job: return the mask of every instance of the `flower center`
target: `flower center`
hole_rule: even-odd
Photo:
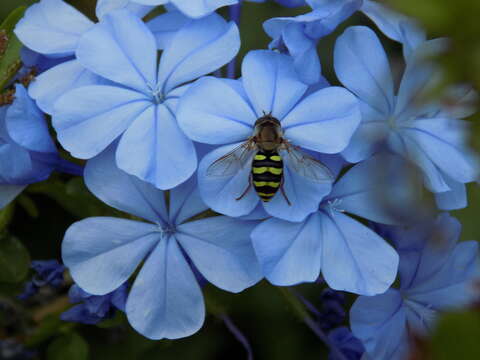
[[[391,116],[387,119],[387,123],[390,128],[390,129],[395,130],[397,127],[396,118],[393,116]]]
[[[170,224],[164,225],[159,224],[158,226],[158,230],[157,231],[161,234],[161,238],[167,238],[177,232],[175,226]]]
[[[163,93],[162,94],[161,89],[158,88],[158,85],[147,84],[150,91],[150,95],[152,96],[152,100],[155,104],[159,104],[163,103],[165,99]]]
[[[328,200],[326,205],[330,214],[333,218],[334,214],[334,212],[345,212],[345,210],[341,208],[340,209],[341,202],[342,204],[342,199],[336,198],[333,200]]]

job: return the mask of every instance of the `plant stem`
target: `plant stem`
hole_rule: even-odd
[[[302,321],[316,334],[318,338],[326,344],[337,360],[348,360],[342,352],[332,343],[328,337],[315,321],[311,317],[303,302],[299,299],[293,290],[288,287],[277,287],[287,301],[291,306],[294,312],[299,318]]]

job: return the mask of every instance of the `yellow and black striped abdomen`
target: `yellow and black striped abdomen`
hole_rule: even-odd
[[[252,162],[252,178],[254,187],[257,193],[262,200],[262,201],[267,202],[271,200],[280,187],[282,181],[283,171],[283,162],[281,156],[276,151],[266,152],[259,149]]]

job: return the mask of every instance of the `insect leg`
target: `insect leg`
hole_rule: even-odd
[[[252,178],[250,174],[249,179],[249,183],[247,187],[243,193],[237,198],[236,199],[237,201],[242,199],[248,192],[252,186]]]
[[[281,192],[283,196],[287,202],[290,207],[291,205],[291,203],[288,198],[286,194],[283,186],[284,184],[284,177],[282,176],[280,187]]]

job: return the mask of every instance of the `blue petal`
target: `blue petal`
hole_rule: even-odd
[[[259,264],[255,255],[250,237],[251,232],[259,221],[245,221],[223,216],[216,216],[200,220],[185,223],[177,227],[177,232],[175,236],[180,244],[201,274],[211,283],[225,290],[233,292],[239,292],[253,285],[261,279],[262,275]]]
[[[35,81],[31,83],[28,89],[29,94],[37,103],[40,109],[49,114],[53,114],[54,105],[57,100],[68,91],[78,87],[98,84],[102,81],[101,78],[83,67],[77,60],[71,60],[53,67],[36,77]]]
[[[369,296],[385,292],[395,279],[398,266],[398,255],[392,247],[374,232],[362,224],[339,212],[333,211],[330,216],[325,213],[321,216],[323,245],[322,262],[322,273],[328,285],[335,290],[341,290]]]
[[[429,89],[432,85],[437,87],[439,74],[431,64],[426,63],[424,56],[417,55],[419,59],[411,60],[407,65],[400,83],[395,108],[394,114],[397,122],[408,120],[421,114],[418,107],[418,99],[425,95],[425,89]],[[427,49],[434,44],[428,43],[418,48],[417,52],[421,54],[424,49]]]
[[[180,184],[189,178],[195,171],[197,164],[196,153],[192,141],[185,136],[179,127],[173,114],[165,105],[150,106],[135,119],[120,139],[116,156],[117,165],[123,170],[153,184],[160,189],[170,189]]]
[[[352,137],[349,144],[346,149],[342,152],[342,156],[348,161],[354,163],[367,159],[382,148],[390,130],[387,117],[371,107],[363,101],[359,101],[359,103],[362,120],[359,126]]]
[[[223,146],[206,155],[199,164],[198,173],[198,182],[201,195],[206,204],[214,211],[230,216],[239,216],[246,215],[253,211],[259,202],[259,198],[252,187],[241,200],[236,200],[246,189],[249,185],[249,181],[251,166],[246,166],[233,176],[225,177],[215,177],[206,175],[207,168],[215,161],[241,144],[234,144],[232,145]],[[251,164],[248,160],[246,164]]]
[[[459,243],[439,270],[435,271],[434,267],[427,268],[421,261],[422,269],[419,269],[414,283],[411,288],[406,291],[408,298],[417,302],[424,304],[428,307],[438,309],[445,309],[457,308],[468,305],[475,299],[474,277],[478,263],[478,243],[473,241]]]
[[[12,201],[21,193],[26,186],[24,185],[18,185],[0,184],[0,210],[10,203]]]
[[[436,192],[443,192],[451,190],[446,183],[445,176],[419,145],[407,136],[403,136],[397,132],[389,134],[388,143],[392,150],[408,159],[418,166],[423,171],[424,182],[425,186],[431,191]]]
[[[408,344],[406,314],[401,295],[397,290],[390,289],[384,294],[371,297],[362,296],[357,299],[350,310],[350,321],[353,334],[362,341],[369,356],[373,359],[379,359],[400,360],[404,359],[408,352]]]
[[[477,164],[466,149],[466,145],[463,141],[465,128],[461,121],[447,119],[435,118],[433,119],[421,119],[403,122],[401,130],[404,137],[408,137],[410,141],[416,144],[433,163],[437,168],[449,176],[453,180],[464,183],[473,181],[477,178],[479,171]]]
[[[282,121],[282,125],[287,139],[291,140],[294,144],[305,148],[323,153],[337,153],[345,149],[355,131],[360,123],[361,117],[357,99],[351,93],[344,89],[339,87],[327,87],[312,94],[298,104],[292,110]]]
[[[27,9],[24,16],[16,26],[15,33],[22,43],[31,49],[42,54],[60,56],[72,55],[76,49],[80,36],[93,26],[93,23],[84,15],[73,7],[61,0],[43,0],[38,3],[34,4]]]
[[[31,151],[50,153],[56,153],[56,148],[49,133],[46,121],[43,114],[37,107],[32,99],[28,95],[26,90],[22,84],[16,84],[15,89],[15,100],[7,111],[5,119],[7,129],[12,140],[23,147]]]
[[[231,83],[217,78],[210,77],[206,77],[199,80],[192,85],[180,100],[177,115],[179,124],[189,138],[195,141],[212,144],[222,144],[235,142],[247,139],[253,132],[253,125],[256,120],[256,116],[249,104],[235,88],[231,86]]]
[[[174,37],[179,29],[188,23],[190,19],[178,11],[172,11],[165,13],[158,16],[148,22],[147,25],[155,37],[156,39],[158,49],[165,49]]]
[[[320,203],[324,196],[331,191],[331,182],[319,183],[310,180],[297,173],[292,165],[286,151],[282,151],[281,154],[284,160],[283,189],[291,204],[289,205],[280,189],[270,202],[264,203],[265,210],[271,215],[289,221],[302,221],[311,213],[317,210]]]
[[[411,210],[418,207],[418,199],[421,184],[413,182],[409,175],[409,170],[401,157],[390,155],[377,155],[352,167],[334,186],[332,191],[325,200],[331,202],[337,199],[339,208],[349,213],[377,222],[385,224],[396,224],[401,225],[405,223],[407,218],[415,217],[415,221],[418,221],[418,213]],[[386,191],[390,195],[385,198]]]
[[[98,156],[87,162],[84,174],[86,185],[92,193],[104,202],[117,209],[137,216],[155,223],[167,224],[168,220],[167,210],[163,192],[131,175],[129,175],[118,168],[115,163],[115,146],[112,145]]]
[[[153,8],[150,6],[145,6],[133,3],[129,0],[98,0],[96,7],[96,14],[97,18],[101,19],[107,14],[115,10],[120,9],[126,8],[126,9],[140,17],[145,16]]]
[[[13,142],[8,135],[5,128],[5,123],[0,118],[0,159],[3,159],[0,163],[0,183],[22,185],[28,183],[28,179],[31,174],[33,167],[32,159],[29,152],[25,149],[14,143]],[[4,142],[6,138],[7,142]]]
[[[93,28],[83,35],[79,42],[76,55],[81,64],[93,72],[110,80],[147,93],[151,93],[155,86],[157,81],[156,71],[157,67],[157,52],[156,41],[153,35],[142,20],[126,10],[117,10],[106,15],[100,23],[96,24]]]
[[[414,21],[414,20],[392,10],[376,1],[364,0],[361,11],[371,19],[386,36],[403,44],[404,56],[408,59],[411,54],[418,46],[420,44],[426,40],[426,34]]]
[[[192,176],[191,178],[182,184],[170,190],[169,213],[169,219],[171,224],[181,224],[192,217],[208,209],[208,208],[201,198],[197,183],[197,179],[196,176]]]
[[[381,113],[387,116],[393,111],[394,103],[394,86],[389,63],[385,52],[379,40],[373,31],[366,27],[362,26],[355,26],[347,29],[338,39],[335,46],[334,59],[336,75],[342,83],[362,100]]]
[[[314,84],[320,80],[321,76],[321,66],[316,47],[316,41],[308,37],[305,33],[303,24],[299,23],[291,23],[283,29],[283,40],[289,51],[289,54],[293,57],[295,69],[301,80],[307,84]]]
[[[204,1],[198,0],[185,2],[184,0],[170,0],[171,3],[175,5],[178,9],[188,16],[194,18],[199,18],[209,14],[213,12],[217,9],[224,6],[232,5],[236,4],[240,0],[226,0]],[[134,0],[140,3],[158,3],[163,0]]]
[[[71,225],[65,235],[62,245],[62,258],[64,263],[68,267],[73,278],[80,287],[91,294],[104,295],[113,291],[126,281],[136,269],[139,264],[148,254],[161,237],[156,225],[130,220],[105,217],[97,217],[82,220]]]
[[[476,112],[476,108],[474,104],[478,101],[479,95],[471,86],[467,85],[455,85],[450,87],[446,91],[446,99],[445,103],[442,103],[442,109],[438,116],[443,117],[451,118],[460,119],[466,118],[472,115]]]
[[[434,194],[436,203],[438,208],[442,210],[456,210],[465,208],[468,205],[466,188],[465,184],[451,180],[452,179],[445,178],[445,182],[451,190],[449,191]]]
[[[283,286],[293,285],[305,281],[312,282],[316,280],[320,273],[322,245],[322,239],[320,213],[314,213],[302,223],[295,223],[273,218],[265,221],[256,227],[251,236],[256,254],[266,277],[272,284]]]
[[[167,93],[177,86],[190,81],[214,71],[229,62],[237,53],[240,47],[240,42],[239,31],[235,23],[231,22],[227,23],[219,14],[213,14],[209,16],[198,20],[192,21],[179,30],[165,49],[162,55],[159,67],[158,81],[163,93]]]
[[[204,304],[200,288],[194,275],[174,238],[162,240],[148,258],[133,285],[127,301],[126,311],[129,322],[137,331],[148,338],[157,340],[163,338],[174,339],[188,336],[199,330],[203,323],[205,314]]]
[[[307,90],[307,85],[300,81],[295,71],[292,58],[286,55],[279,54],[272,51],[260,50],[250,51],[245,57],[242,64],[242,77],[243,84],[258,118],[267,113],[272,113],[273,116],[280,120],[293,108]]]
[[[123,88],[108,86],[85,86],[68,92],[56,102],[52,119],[55,128],[60,142],[74,157],[85,159],[91,158],[102,151],[130,126],[132,122],[152,104],[140,93]]]

